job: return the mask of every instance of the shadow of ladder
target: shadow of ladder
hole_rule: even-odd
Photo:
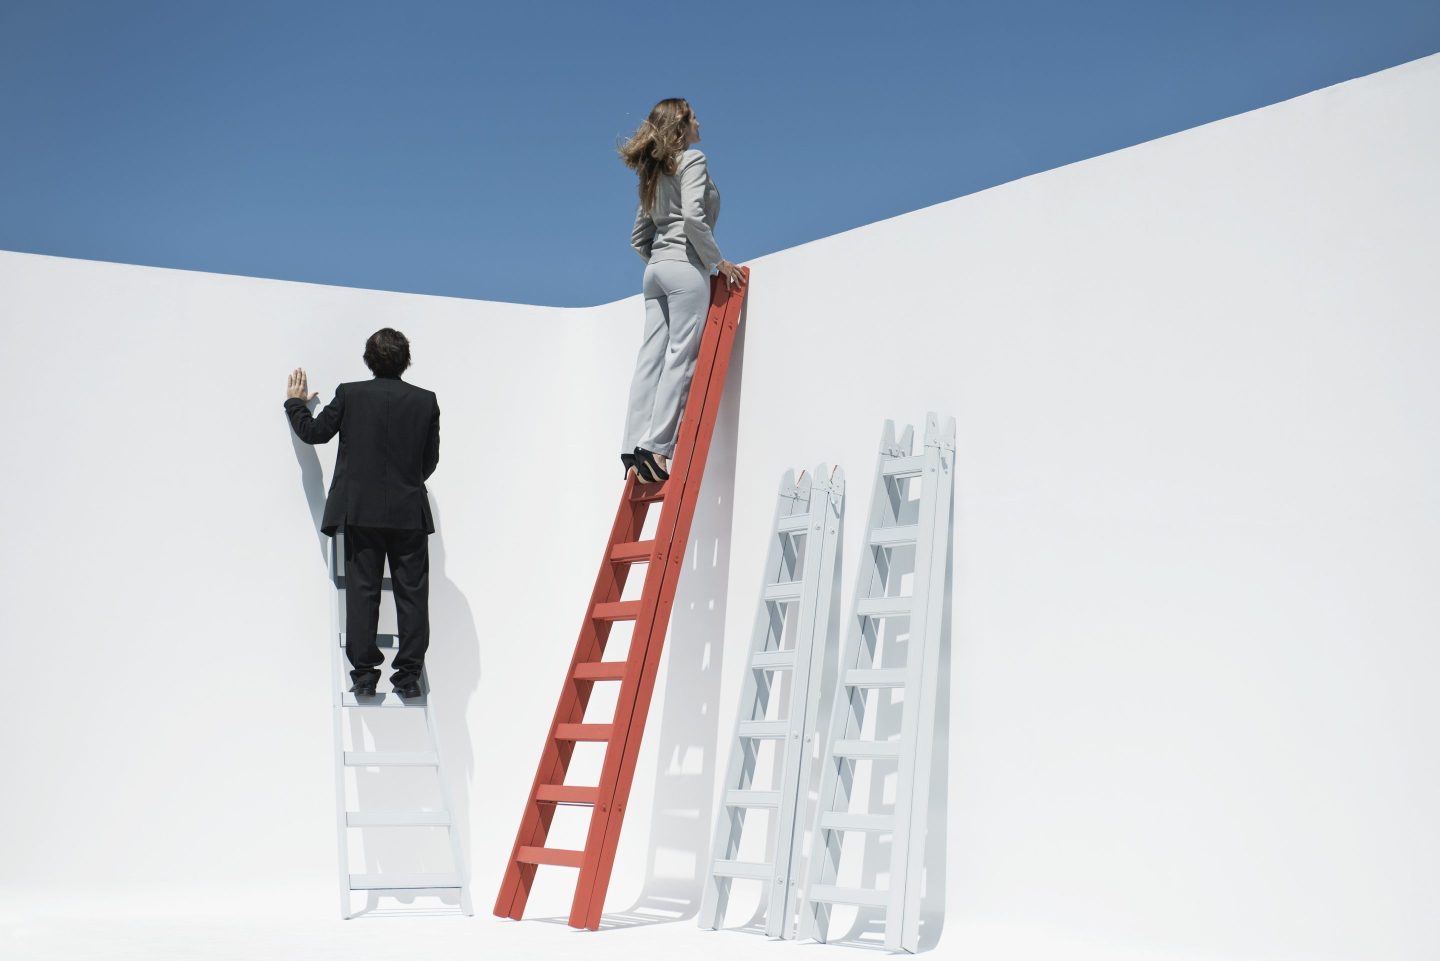
[[[331,661],[339,889],[342,919],[351,919],[353,892],[362,891],[373,897],[383,894],[457,892],[461,912],[473,914],[452,797],[445,774],[427,669],[421,669],[421,698],[407,700],[390,691],[361,699],[346,689],[345,619],[342,533],[330,539],[328,555],[329,578],[331,583]],[[349,830],[376,827],[446,828],[454,870],[442,873],[400,873],[354,874],[349,871]],[[435,771],[442,806],[438,809],[361,811],[349,809],[346,770],[354,768],[391,768],[420,766]],[[361,751],[345,749],[344,716],[351,710],[399,710],[423,712],[425,740],[412,751]],[[380,648],[393,650],[399,645],[396,634],[376,635]],[[391,588],[388,576],[382,582],[382,589]]]

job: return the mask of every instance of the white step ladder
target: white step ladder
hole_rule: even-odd
[[[782,478],[727,770],[715,826],[712,855],[699,914],[699,926],[712,930],[723,926],[732,880],[742,878],[764,881],[767,890],[766,935],[777,938],[793,937],[801,843],[806,824],[805,805],[819,718],[819,700],[816,696],[831,635],[831,606],[838,593],[838,551],[843,529],[844,473],[821,464],[813,474],[786,472]],[[758,810],[769,812],[768,824],[753,824],[752,838],[745,837],[747,815]],[[739,861],[746,849],[762,851],[762,861]],[[769,775],[770,783],[756,790],[757,775]],[[773,743],[773,757],[762,746],[766,741]]]
[[[834,905],[881,909],[887,950],[918,950],[925,839],[938,684],[949,681],[938,677],[951,542],[955,419],[948,418],[943,430],[934,413],[927,415],[923,453],[913,454],[913,428],[907,426],[897,443],[893,421],[885,422],[852,614],[848,621],[824,752],[801,917],[801,936],[825,942]],[[881,888],[856,879],[867,845],[873,855],[884,850],[878,838],[889,833],[888,886]],[[896,770],[893,809],[879,810],[890,770]],[[909,594],[902,593],[907,576],[912,582]]]
[[[452,816],[453,806],[443,766],[436,720],[431,704],[428,672],[421,670],[421,698],[404,700],[390,691],[358,699],[351,688],[348,660],[344,657],[345,639],[343,532],[330,539],[329,570],[332,589],[332,639],[331,648],[339,886],[342,918],[352,918],[352,892],[400,895],[458,891],[460,910],[466,915],[473,915],[457,825]],[[441,873],[351,874],[349,868],[349,830],[375,827],[444,827],[447,831],[454,870]],[[364,811],[350,809],[347,798],[346,769],[425,767],[435,771],[441,807],[432,809]],[[349,710],[396,709],[423,712],[425,739],[414,751],[367,751],[346,749],[345,722]],[[396,634],[377,635],[381,649],[398,649]],[[388,567],[382,586],[389,587]]]

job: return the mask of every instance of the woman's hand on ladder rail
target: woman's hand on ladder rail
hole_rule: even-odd
[[[725,277],[731,289],[735,289],[742,285],[744,279],[740,268],[727,260],[721,259],[717,265],[717,269],[722,276]]]

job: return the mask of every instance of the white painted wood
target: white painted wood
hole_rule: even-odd
[[[913,427],[896,439],[894,422],[885,422],[872,488],[872,501],[854,600],[828,728],[801,918],[801,936],[826,941],[833,903],[883,908],[886,949],[912,951],[918,949],[918,919],[923,872],[926,812],[933,742],[943,606],[948,586],[955,425],[952,417],[942,429],[934,413],[927,415],[922,454],[913,454]],[[891,833],[888,890],[878,891],[837,886],[846,832]],[[858,764],[898,762],[894,813],[854,811],[850,791]],[[899,737],[879,741],[865,734],[871,691],[901,690]],[[905,667],[880,666],[875,662],[883,624],[886,630],[882,657],[890,658],[894,634],[887,619],[909,618]],[[906,574],[896,557],[914,544],[911,595],[899,595],[895,589]],[[909,496],[914,484],[920,485],[916,499]]]
[[[452,873],[431,873],[397,874],[362,874],[350,875],[348,881],[348,890],[359,891],[447,890],[464,888],[464,882],[460,874]]]
[[[700,927],[715,929],[723,924],[732,878],[746,878],[767,883],[766,933],[773,938],[792,935],[795,882],[798,868],[796,835],[814,732],[813,679],[817,679],[829,630],[829,615],[843,508],[843,475],[822,465],[811,475],[786,472],[781,482],[737,716],[699,918]],[[748,811],[757,808],[775,811],[767,837],[767,862],[745,862],[736,860]],[[777,787],[768,791],[753,791],[758,741],[777,740]],[[782,719],[766,720],[779,672],[789,672],[788,700]],[[794,636],[794,647],[782,650],[776,647],[788,635]]]
[[[415,826],[449,826],[451,822],[450,814],[446,811],[354,811],[346,813],[346,822],[348,827]]]
[[[367,752],[343,751],[345,766],[356,767],[411,766],[437,766],[439,757],[432,751],[416,752]]]

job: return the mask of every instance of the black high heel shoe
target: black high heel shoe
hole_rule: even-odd
[[[625,476],[628,477],[631,471],[636,469],[636,459],[634,453],[622,453],[620,457],[625,470]]]
[[[662,469],[654,459],[655,455],[651,452],[640,447],[636,447],[634,453],[637,476],[645,483],[654,483],[667,481],[669,477],[668,472]]]

